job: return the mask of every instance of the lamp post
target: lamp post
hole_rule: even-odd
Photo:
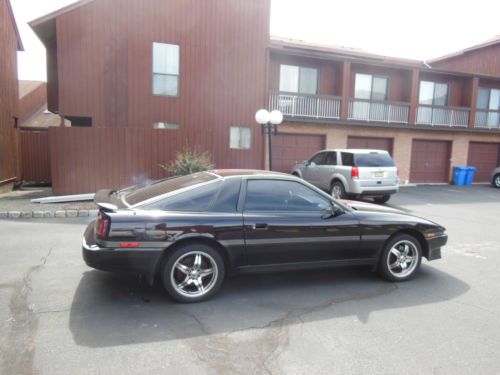
[[[283,114],[278,110],[274,110],[270,112],[265,109],[261,109],[256,112],[255,117],[256,122],[262,125],[262,131],[263,135],[267,133],[268,137],[268,156],[269,160],[268,164],[269,166],[269,170],[272,170],[272,135],[277,133],[277,126],[282,123],[283,119]]]

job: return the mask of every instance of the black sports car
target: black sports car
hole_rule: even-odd
[[[239,273],[353,265],[370,265],[388,280],[403,281],[415,276],[423,256],[430,260],[441,258],[441,248],[448,241],[443,227],[424,219],[409,215],[397,210],[360,202],[339,201],[301,179],[286,174],[248,170],[216,170],[157,181],[146,186],[130,188],[118,191],[101,190],[96,193],[95,200],[100,209],[97,219],[88,225],[83,238],[83,257],[87,265],[101,270],[134,272],[142,275],[151,283],[158,277],[172,298],[181,302],[193,302],[207,299],[217,292],[226,276]]]

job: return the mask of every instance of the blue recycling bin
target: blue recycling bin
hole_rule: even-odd
[[[467,175],[468,167],[462,166],[455,166],[453,169],[453,184],[461,186],[465,185],[465,183]]]
[[[475,173],[477,169],[476,167],[472,166],[468,166],[467,169],[465,180],[465,185],[469,186],[470,185],[471,185],[474,179]]]

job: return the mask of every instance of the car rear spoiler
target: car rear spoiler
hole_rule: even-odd
[[[101,189],[95,194],[94,201],[98,207],[105,211],[115,211],[118,209],[117,202],[116,191],[109,189]]]

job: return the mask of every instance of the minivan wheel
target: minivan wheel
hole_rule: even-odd
[[[373,198],[374,202],[381,204],[385,203],[389,200],[391,196],[388,194],[389,195],[385,195],[376,197]]]
[[[161,278],[164,286],[169,295],[176,301],[184,303],[199,302],[208,299],[212,296],[217,293],[221,286],[225,275],[224,262],[222,258],[218,252],[210,246],[203,244],[192,243],[187,245],[178,247],[168,257],[163,265]]]
[[[346,194],[344,186],[342,182],[338,181],[334,181],[331,186],[330,194],[336,199],[344,199],[346,196]]]
[[[411,279],[416,273],[420,266],[422,258],[422,252],[420,243],[415,237],[406,234],[402,234],[394,237],[385,247],[379,260],[378,270],[381,276],[391,281],[405,281]]]
[[[500,188],[500,173],[498,174],[496,174],[493,178],[493,185],[498,188]]]

